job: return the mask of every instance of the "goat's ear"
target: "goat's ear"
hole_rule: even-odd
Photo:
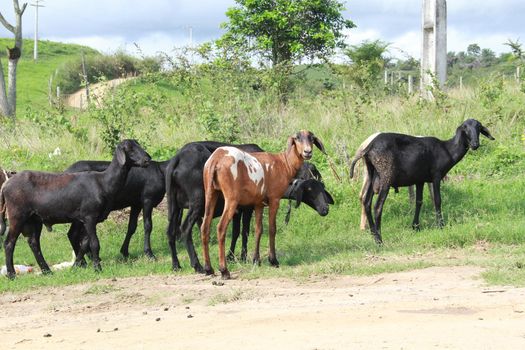
[[[319,150],[324,154],[326,155],[326,152],[323,144],[320,139],[316,136],[314,134],[313,139],[314,143]]]
[[[302,201],[303,195],[304,182],[301,182],[295,189],[295,197],[296,203],[295,208],[298,208],[300,205]]]
[[[484,126],[482,126],[480,131],[482,135],[483,135],[489,139],[491,140],[495,140],[495,139],[490,133],[488,129]]]
[[[291,151],[290,150],[295,143],[295,136],[290,136],[287,141],[287,151]]]
[[[331,205],[335,204],[334,200],[330,193],[329,192],[325,190],[325,193],[327,197],[328,204],[333,204]]]
[[[116,149],[116,156],[118,163],[120,166],[124,166],[126,162],[126,155],[123,149],[119,144]]]

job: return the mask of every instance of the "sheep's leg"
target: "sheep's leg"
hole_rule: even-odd
[[[437,222],[438,226],[441,228],[445,227],[444,226],[444,221],[441,210],[441,203],[440,184],[440,179],[433,181],[432,185],[434,194],[434,204]]]
[[[92,256],[93,264],[95,271],[101,271],[100,256],[99,258],[100,245],[99,240],[96,233],[96,220],[89,218],[85,220],[84,225],[87,235],[89,239],[89,246]]]
[[[256,206],[255,209],[255,250],[253,260],[253,264],[261,265],[260,264],[260,242],[263,230],[262,217],[263,219],[263,206]]]
[[[377,235],[375,226],[374,221],[372,215],[371,207],[373,198],[374,191],[373,186],[373,181],[369,181],[365,190],[363,204],[368,222],[369,227],[376,241],[381,241],[381,237]],[[372,180],[373,169],[367,165],[368,178]]]
[[[83,256],[79,259],[78,264],[76,261],[80,254],[81,247],[82,241],[86,236],[86,235],[83,229],[83,225],[79,222],[76,221],[72,222],[67,234],[69,240],[76,257],[75,262],[75,266],[86,267],[87,263]]]
[[[235,214],[237,206],[237,201],[225,199],[224,210],[221,217],[217,227],[217,236],[219,252],[219,269],[221,273],[223,279],[230,279],[230,272],[228,271],[226,259],[225,248],[225,239],[226,235],[227,227],[229,223]]]
[[[156,258],[151,248],[151,234],[153,225],[152,224],[152,217],[153,205],[150,200],[146,200],[143,205],[143,209],[144,231],[144,253],[149,259],[156,260]]]
[[[414,230],[418,231],[420,230],[420,226],[419,219],[422,202],[424,183],[420,183],[416,184],[416,191],[415,212],[412,227]]]
[[[241,218],[244,214],[245,215],[243,210],[239,210],[233,217],[232,222],[232,237],[230,245],[230,247],[227,258],[230,262],[235,260],[235,251],[236,243],[240,234],[240,230],[241,230],[240,226]]]
[[[137,228],[138,217],[140,213],[141,209],[140,207],[136,207],[132,206],[131,208],[130,215],[128,223],[128,226],[125,238],[120,249],[120,251],[124,258],[128,258],[129,256],[129,247],[130,241]]]
[[[10,218],[9,219],[10,224],[6,240],[4,241],[4,245],[6,262],[7,276],[9,279],[13,279],[17,276],[14,268],[13,256],[16,243],[17,239],[21,232],[21,227],[16,223],[20,221]]]
[[[361,188],[359,197],[361,205],[361,210],[360,229],[362,230],[366,230],[368,225],[365,204],[365,197],[366,191],[368,187],[370,179],[368,175],[368,171],[365,171],[364,174],[362,187]]]
[[[193,267],[195,272],[203,274],[204,270],[198,259],[194,246],[193,239],[192,231],[195,224],[200,218],[199,211],[201,211],[194,207],[190,207],[187,214],[186,218],[182,226],[182,239],[184,240],[189,257],[191,266]]]
[[[218,192],[211,189],[206,192],[205,203],[205,211],[204,218],[203,222],[201,226],[201,237],[203,250],[204,262],[205,260],[204,270],[207,275],[211,275],[214,273],[211,265],[209,253],[209,247],[210,229],[211,223],[215,209],[216,204],[218,197]]]
[[[172,259],[172,270],[175,271],[181,269],[180,264],[177,256],[176,245],[176,237],[180,235],[180,221],[182,210],[177,206],[173,208],[170,208],[170,213],[168,225],[166,232],[167,237]]]
[[[48,265],[43,256],[41,249],[40,240],[42,225],[41,223],[37,224],[36,223],[31,225],[31,234],[28,240],[29,245],[42,272],[42,274],[50,274],[51,271]]]
[[[242,222],[242,241],[241,260],[242,262],[246,262],[247,258],[247,250],[248,238],[250,227],[250,223],[253,212],[253,209],[249,208],[251,209],[246,209],[243,211]]]
[[[271,265],[275,267],[279,267],[279,263],[276,257],[275,239],[276,235],[276,219],[277,213],[279,206],[279,199],[270,202],[269,205],[269,255],[268,259]]]
[[[381,220],[384,203],[388,195],[389,191],[389,186],[385,186],[380,189],[377,200],[375,204],[374,210],[375,214],[375,228],[374,237],[377,244],[382,244],[381,229]]]

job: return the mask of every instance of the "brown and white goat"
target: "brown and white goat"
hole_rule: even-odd
[[[288,138],[287,151],[277,154],[273,154],[265,152],[247,153],[233,147],[220,147],[212,154],[204,166],[203,175],[205,194],[205,211],[204,218],[201,228],[201,235],[205,264],[204,269],[207,274],[213,274],[209,254],[209,234],[211,222],[219,194],[222,192],[225,202],[223,212],[217,228],[217,234],[219,246],[219,268],[224,279],[228,279],[230,275],[226,265],[225,246],[226,229],[234,214],[238,205],[253,205],[255,209],[256,224],[255,229],[256,243],[253,263],[260,263],[259,249],[262,232],[262,223],[263,209],[266,204],[269,208],[269,263],[274,266],[279,266],[275,251],[276,217],[279,206],[279,202],[291,181],[304,162],[312,157],[314,144],[325,154],[323,143],[312,133],[304,130]]]

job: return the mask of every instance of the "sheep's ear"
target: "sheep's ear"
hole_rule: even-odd
[[[126,162],[126,155],[124,151],[120,145],[118,145],[116,149],[116,156],[118,163],[120,166],[124,166]]]
[[[327,197],[328,204],[333,204],[331,205],[335,204],[334,200],[330,193],[329,192],[325,190],[325,194]]]
[[[486,127],[482,126],[480,131],[482,135],[483,135],[489,139],[491,140],[495,140],[495,138],[491,135],[489,131]]]
[[[319,150],[324,154],[326,155],[326,152],[323,144],[319,138],[315,136],[313,136],[313,139],[314,143]]]
[[[287,151],[291,151],[290,150],[295,143],[295,136],[290,136],[287,141]]]

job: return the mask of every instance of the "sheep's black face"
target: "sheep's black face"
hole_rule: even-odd
[[[329,204],[334,204],[333,198],[330,194],[325,188],[323,183],[313,179],[305,180],[302,184],[304,193],[303,194],[302,201],[309,206],[317,211],[319,215],[324,216],[328,215],[329,209]]]
[[[132,166],[146,167],[150,164],[151,159],[150,155],[141,147],[137,141],[133,140],[125,140],[121,143],[126,154],[127,159]]]
[[[478,121],[474,119],[468,119],[463,123],[461,127],[467,138],[470,149],[474,150],[478,149],[480,144],[479,139],[479,135],[481,134],[490,139],[494,141],[494,139],[486,127],[485,127]]]

